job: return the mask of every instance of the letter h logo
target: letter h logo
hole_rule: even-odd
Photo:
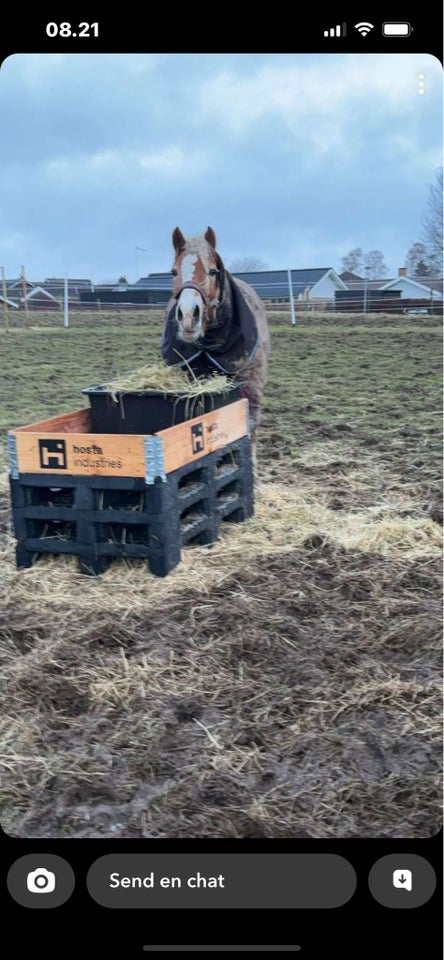
[[[203,431],[203,427],[202,423],[195,425],[191,427],[191,431],[192,447],[193,455],[203,451],[205,445]]]
[[[66,454],[66,445],[64,440],[55,440],[48,439],[44,440],[39,440],[39,445],[40,465],[42,469],[57,470],[62,470],[67,469]]]

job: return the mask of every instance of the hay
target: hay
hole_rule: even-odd
[[[35,594],[15,618],[13,605],[5,625],[4,710],[2,737],[3,825],[16,836],[223,837],[351,837],[408,837],[432,835],[440,821],[440,717],[440,563],[393,561],[336,546],[325,537],[311,536],[292,553],[276,554],[243,566],[242,576],[219,567],[219,580],[205,586],[190,576],[159,602],[154,593],[138,591],[137,605],[128,578],[125,616],[119,616],[105,601],[114,591],[107,576],[101,585],[103,608],[99,619],[97,600],[83,590],[83,603],[53,608],[47,592],[38,599],[44,616],[34,619]]]
[[[166,366],[162,364],[147,365],[113,380],[107,386],[115,400],[117,394],[124,394],[130,392],[160,391],[164,394],[178,394],[188,397],[195,397],[201,394],[222,393],[227,393],[232,386],[232,381],[224,375],[217,375],[206,377],[197,377],[191,372],[172,366]]]
[[[18,571],[15,566],[14,552],[15,542],[10,529],[0,552],[3,566],[3,583],[12,607],[19,601],[22,608],[35,603],[46,605],[53,611],[66,609],[68,596],[72,618],[83,620],[82,611],[106,608],[121,618],[126,618],[128,612],[145,609],[148,603],[163,603],[167,607],[178,591],[185,591],[190,581],[205,595],[218,588],[234,574],[242,579],[244,569],[254,567],[255,562],[293,553],[311,536],[326,538],[338,549],[344,548],[408,563],[418,560],[439,559],[442,554],[442,528],[428,518],[401,518],[391,515],[390,504],[382,504],[379,511],[370,509],[344,514],[329,509],[318,492],[304,477],[295,487],[278,483],[262,483],[256,493],[255,515],[243,524],[222,524],[217,542],[208,546],[187,545],[182,551],[182,561],[165,579],[152,576],[144,562],[118,560],[100,577],[87,578],[79,573],[76,557],[41,557],[34,567]]]

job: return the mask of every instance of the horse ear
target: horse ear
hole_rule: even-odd
[[[205,234],[205,238],[209,244],[214,248],[212,249],[216,249],[216,236],[214,230],[210,227],[208,227],[206,232]]]
[[[180,254],[185,247],[186,243],[185,238],[182,233],[179,227],[176,227],[173,232],[172,236],[172,240],[173,246],[176,252],[176,254]]]

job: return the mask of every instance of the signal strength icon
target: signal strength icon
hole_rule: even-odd
[[[366,22],[361,22],[357,24],[356,23],[355,27],[362,36],[367,36],[367,35],[374,27],[374,25],[370,23]]]
[[[343,23],[341,27],[339,24],[324,31],[324,37],[329,37],[333,38],[337,37],[346,36],[346,23]]]

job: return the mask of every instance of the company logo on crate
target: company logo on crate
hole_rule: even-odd
[[[206,430],[208,443],[214,448],[216,444],[228,443],[229,435],[227,431],[220,427],[219,422],[205,424],[201,421],[191,427],[192,452],[195,456],[205,450],[205,443],[204,426]]]
[[[40,465],[42,469],[55,470],[67,470],[66,445],[64,440],[46,439],[41,439],[39,442],[39,447]]]
[[[199,423],[191,426],[191,430],[192,450],[194,455],[203,451],[205,447],[205,444],[203,432],[203,423]]]
[[[209,440],[213,444],[220,444],[228,442],[229,438],[229,435],[226,430],[220,428],[219,421],[214,422],[214,423],[207,425],[206,429],[208,434],[210,434]]]
[[[123,460],[116,457],[111,458],[104,451],[103,447],[95,443],[87,445],[81,444],[73,444],[72,448],[74,468],[82,468],[91,470],[98,469],[123,470]]]
[[[103,448],[94,443],[91,445],[86,446],[84,445],[79,445],[73,444],[73,452],[76,454],[88,454],[103,455]]]

